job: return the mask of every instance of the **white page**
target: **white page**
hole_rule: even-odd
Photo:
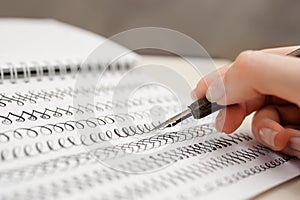
[[[89,146],[81,145],[67,145],[67,139],[71,137],[78,142],[81,132],[68,130],[62,124],[67,121],[90,118],[89,114],[85,111],[75,116],[63,114],[57,118],[52,116],[48,119],[42,119],[39,114],[34,114],[38,120],[31,120],[27,119],[23,122],[17,122],[12,119],[12,124],[1,124],[1,152],[2,158],[0,170],[0,196],[4,199],[54,199],[116,199],[122,197],[126,199],[171,199],[213,199],[222,197],[224,199],[238,199],[251,197],[299,174],[299,160],[271,151],[258,144],[247,129],[238,130],[232,137],[236,139],[232,142],[232,138],[216,131],[212,126],[213,119],[209,118],[197,123],[196,127],[190,127],[191,122],[182,126],[180,132],[178,127],[153,134],[145,129],[145,133],[137,134],[122,138],[114,136],[109,142],[109,148],[104,141]],[[41,82],[35,82],[1,85],[1,91],[5,91],[5,97],[11,97],[17,93],[26,96],[29,90],[36,95],[43,90],[49,93],[53,91],[70,91],[66,88],[74,88],[75,80],[67,77],[63,80],[55,78],[55,85],[49,80],[45,79]],[[178,104],[175,98],[165,90],[156,86],[145,88],[137,93],[133,98],[151,98],[150,103],[146,101],[139,106],[133,106],[129,113],[149,111],[154,106],[173,106],[175,110],[163,111],[166,117],[171,116],[179,111]],[[15,101],[7,102],[2,99],[6,106],[1,108],[1,116],[7,116],[8,111],[18,115],[24,110],[29,111],[34,109],[42,112],[44,108],[54,109],[58,107],[66,109],[70,105],[74,106],[72,92],[60,99],[53,96],[49,101],[37,96],[35,104],[27,100],[23,101],[24,105],[17,105]],[[95,127],[90,127],[85,124],[84,135],[88,136],[99,130],[103,132],[120,128],[118,124],[112,123]],[[213,164],[216,169],[202,168],[206,164],[213,163],[213,159],[218,159],[223,156],[235,156],[239,156],[226,164]],[[94,97],[94,103],[98,102],[106,103],[112,99],[113,91],[109,90],[98,93]],[[275,161],[279,166],[241,178],[247,169],[252,168],[259,170],[260,166],[273,165]],[[121,73],[107,74],[104,81],[112,86],[122,77]],[[104,110],[98,111],[94,109],[92,116],[109,116],[113,113],[111,109],[103,106]],[[134,125],[146,124],[154,121],[146,115],[141,118],[137,118],[133,120]],[[215,150],[212,146],[200,146],[216,140],[223,140]],[[182,155],[182,147],[192,147],[199,149]],[[38,131],[38,136],[33,136],[24,130],[25,127]],[[56,150],[50,151],[45,145],[50,139]],[[36,146],[37,142],[41,145],[46,153],[37,153]],[[52,131],[51,135],[46,131],[35,128],[41,126],[49,127]],[[228,176],[233,182],[235,176],[241,179],[230,184],[223,178]],[[58,145],[58,141],[64,139],[65,145],[70,147],[65,149]],[[123,145],[123,150],[115,146],[131,142],[130,148]],[[87,97],[93,97],[93,92],[78,94]],[[32,155],[28,156],[23,152],[26,145]],[[132,78],[133,82],[138,82],[142,76]],[[4,135],[9,136],[11,141],[4,141]],[[17,158],[12,155],[17,148]],[[105,150],[114,148],[114,153]],[[246,150],[247,155],[239,155]],[[56,131],[52,125],[57,124]],[[177,155],[169,156],[176,151]],[[216,187],[216,183],[224,184]],[[252,155],[248,148],[253,149]],[[57,127],[63,127],[62,131]],[[152,100],[156,98],[161,101]],[[261,154],[254,151],[259,150]]]

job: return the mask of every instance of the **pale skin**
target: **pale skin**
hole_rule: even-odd
[[[259,51],[247,51],[243,52],[236,58],[234,62],[205,77],[199,81],[193,92],[195,98],[200,98],[206,96],[211,102],[215,102],[221,105],[231,105],[220,112],[216,120],[216,128],[220,131],[227,133],[231,133],[239,127],[247,115],[255,112],[252,122],[252,131],[257,140],[261,143],[276,151],[281,151],[287,154],[295,156],[300,156],[300,58],[291,57],[285,55],[300,47],[299,46],[271,49],[267,49]]]

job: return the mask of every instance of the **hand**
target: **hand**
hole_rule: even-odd
[[[255,111],[252,123],[252,131],[257,140],[267,146],[274,150],[283,152],[290,155],[300,156],[300,125],[300,59],[285,55],[300,47],[285,47],[287,48],[270,49],[259,51],[246,51],[240,54],[232,64],[224,67],[200,80],[193,92],[196,99],[205,96],[212,102],[215,102],[221,105],[231,105],[220,112],[216,119],[216,128],[220,131],[227,133],[231,133],[239,127],[246,116]]]

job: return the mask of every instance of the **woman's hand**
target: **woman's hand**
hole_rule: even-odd
[[[199,98],[206,96],[211,102],[215,102],[221,105],[232,105],[221,111],[216,120],[216,128],[226,133],[231,133],[239,127],[246,116],[256,111],[252,123],[252,131],[257,140],[274,150],[278,151],[280,150],[290,155],[300,156],[300,125],[300,59],[285,55],[300,47],[285,47],[287,48],[270,49],[259,51],[247,51],[240,54],[232,64],[224,67],[200,80],[194,91],[194,97]]]

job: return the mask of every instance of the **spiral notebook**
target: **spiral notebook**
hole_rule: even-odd
[[[271,150],[257,143],[247,128],[242,128],[231,135],[225,135],[216,131],[213,124],[213,116],[199,121],[190,120],[175,128],[153,133],[151,130],[164,119],[181,111],[176,98],[169,91],[155,84],[141,87],[136,92],[135,87],[140,85],[148,74],[132,74],[127,84],[119,84],[123,77],[133,68],[134,62],[141,58],[133,53],[129,54],[112,63],[106,63],[110,60],[109,53],[98,56],[98,60],[88,63],[88,57],[106,39],[102,37],[76,27],[52,20],[14,19],[0,19],[1,82],[0,87],[0,200],[19,199],[217,199],[243,199],[252,197],[299,174],[299,160]],[[114,98],[115,92],[124,93],[134,91],[128,100]],[[95,87],[89,83],[100,73],[102,71],[101,86]],[[119,51],[123,47],[112,42],[106,52]],[[108,69],[104,73],[105,65]]]

